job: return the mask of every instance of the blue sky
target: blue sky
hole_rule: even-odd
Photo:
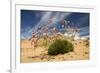
[[[89,35],[89,13],[83,13],[69,12],[62,12],[48,11],[43,11],[29,10],[21,10],[21,37],[22,39],[29,38],[30,38],[33,31],[35,32],[39,30],[38,29],[39,27],[43,27],[45,26],[52,27],[50,26],[56,27],[59,29],[60,29],[62,28],[58,28],[58,26],[60,27],[62,24],[62,20],[65,20],[70,21],[69,26],[72,27],[76,27],[80,29],[80,35],[84,36],[85,35]],[[50,22],[50,24],[46,24],[49,20]]]

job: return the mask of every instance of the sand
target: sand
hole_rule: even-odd
[[[21,63],[26,63],[41,62],[56,61],[69,61],[84,60],[89,60],[89,46],[86,45],[87,42],[84,40],[77,40],[72,42],[74,46],[74,50],[75,51],[71,52],[64,54],[60,54],[56,56],[51,56],[47,55],[47,48],[42,46],[43,47],[40,46],[36,47],[36,50],[33,49],[31,43],[31,41],[27,40],[26,38],[25,40],[21,40]]]

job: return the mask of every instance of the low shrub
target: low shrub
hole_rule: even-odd
[[[48,54],[51,55],[55,55],[67,53],[71,51],[73,51],[73,44],[70,42],[66,40],[64,40],[58,39],[60,40],[56,40],[49,46],[48,50]]]

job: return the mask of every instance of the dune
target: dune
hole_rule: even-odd
[[[54,61],[68,61],[83,60],[89,60],[89,49],[90,51],[89,46],[86,45],[87,42],[83,40],[81,40],[73,41],[74,49],[74,50],[75,51],[64,54],[60,54],[56,56],[48,56],[47,53],[47,48],[39,46],[37,47],[36,48],[35,52],[33,48],[32,50],[31,42],[27,39],[23,40],[21,40],[21,63],[26,63],[39,62]]]

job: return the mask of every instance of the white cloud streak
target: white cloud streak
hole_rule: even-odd
[[[26,38],[30,37],[33,31],[35,32],[39,29],[37,28],[40,27],[44,25],[45,23],[46,22],[50,19],[52,19],[52,23],[50,25],[46,24],[46,26],[52,26],[52,24],[54,24],[58,22],[59,21],[60,21],[71,14],[72,13],[66,13],[56,12],[54,16],[54,12],[44,12],[43,11],[41,20],[37,23],[35,27],[33,27],[29,30],[30,29],[26,29],[27,31],[26,32],[22,34],[22,39],[23,37]],[[33,21],[34,21],[34,20],[33,19]]]

